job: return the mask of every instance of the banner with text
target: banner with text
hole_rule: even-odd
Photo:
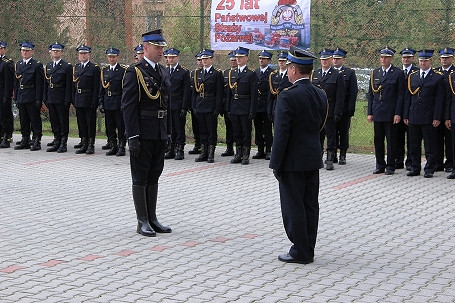
[[[310,48],[310,12],[311,0],[212,0],[211,13],[211,46],[213,50],[232,50],[240,46],[246,47],[253,50],[266,49],[287,49],[292,45],[302,48]]]

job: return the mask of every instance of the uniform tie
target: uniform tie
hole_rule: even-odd
[[[383,70],[383,77],[386,76],[387,73],[386,70]]]
[[[174,71],[174,67],[171,67],[170,70],[170,74],[173,74]]]
[[[322,75],[322,77],[325,77],[327,73],[324,71]]]
[[[421,75],[421,79],[424,79],[425,77],[425,72],[423,71]]]

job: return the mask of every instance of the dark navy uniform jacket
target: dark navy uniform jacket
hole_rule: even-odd
[[[317,170],[323,167],[321,152],[320,131],[324,124],[327,112],[327,103],[324,92],[312,84],[309,79],[303,79],[296,82],[291,86],[279,94],[275,114],[275,118],[274,139],[269,167],[278,171],[296,172]]]
[[[14,81],[14,64],[12,60],[6,57],[2,57],[0,61],[0,102],[5,98],[11,98],[13,93]]]
[[[188,110],[190,106],[191,98],[191,93],[190,74],[189,70],[183,67],[179,64],[177,64],[172,74],[170,74],[171,88],[171,98],[172,102],[171,107],[173,111],[179,111],[182,109]]]
[[[54,69],[53,62],[46,64],[44,71],[45,80],[44,91],[44,101],[51,104],[61,104],[66,103],[68,104],[72,102],[72,65],[66,62],[62,58]]]
[[[449,87],[447,92],[448,98],[446,98],[446,108],[445,113],[446,121],[450,119],[452,123],[455,123],[455,72],[451,72],[449,77]],[[455,124],[451,127],[454,128]]]
[[[171,134],[172,129],[171,124],[170,111],[171,97],[170,93],[171,87],[169,72],[165,67],[159,64],[159,74],[144,58],[141,61],[130,66],[127,70],[124,78],[123,85],[122,106],[127,138],[138,136],[142,139],[151,140],[166,140]],[[139,72],[139,81],[137,69],[143,70],[146,74]],[[158,95],[159,90],[159,96],[155,99],[149,97]],[[158,111],[166,111],[166,115],[162,112],[158,115]]]
[[[269,74],[269,91],[267,107],[267,114],[270,116],[274,115],[275,110],[276,106],[277,97],[279,94],[281,92],[286,88],[292,85],[292,83],[288,81],[287,71],[283,77],[280,76],[280,72],[279,70],[275,70]]]
[[[110,68],[110,65],[104,66],[101,71],[101,84],[99,95],[99,104],[101,104],[105,110],[121,110],[122,87],[122,83],[126,70],[123,66],[117,63],[113,72]]]
[[[347,114],[355,111],[357,95],[358,95],[358,91],[357,78],[354,70],[343,65],[340,69],[344,79],[345,89],[345,96],[343,108],[342,113]]]
[[[409,75],[408,82],[409,86],[406,92],[404,107],[404,119],[409,119],[409,123],[419,125],[432,124],[433,120],[443,121],[444,99],[446,95],[444,80],[442,74],[431,69],[430,70],[424,79],[420,79],[419,72],[415,72]]]
[[[403,117],[403,101],[405,90],[404,72],[400,69],[392,65],[391,65],[387,74],[383,77],[383,72],[382,67],[375,69],[370,76],[369,89],[367,94],[368,104],[368,115],[373,115],[373,120],[379,122],[392,122],[395,115]]]
[[[327,71],[327,74],[322,78],[322,69],[318,69],[318,70],[314,72],[311,79],[313,84],[324,90],[327,96],[329,104],[329,108],[328,117],[341,116],[343,111],[343,107],[345,98],[345,89],[344,78],[342,72],[332,67]]]
[[[239,115],[247,115],[251,113],[254,114],[256,111],[256,106],[258,91],[258,79],[255,72],[249,69],[245,66],[243,70],[239,75],[238,69],[232,70],[230,80],[230,85],[227,98],[228,102],[228,110],[226,110],[232,114]]]
[[[87,107],[96,108],[99,102],[98,102],[100,82],[100,68],[89,60],[83,69],[79,63],[73,67],[73,98],[75,107]]]
[[[40,62],[35,60],[32,57],[27,64],[24,64],[23,60],[18,61],[15,66],[15,79],[14,89],[17,103],[29,103],[39,101],[43,101],[43,91],[44,79],[43,66]]]
[[[270,73],[275,70],[267,66],[267,69],[263,72],[262,73],[260,68],[259,68],[255,70],[257,78],[258,78],[258,97],[256,105],[256,112],[261,112],[266,113],[267,111],[268,99],[268,95],[270,90],[269,85],[269,79]]]
[[[450,102],[451,96],[449,93],[449,75],[451,72],[455,72],[455,66],[451,65],[448,71],[444,71],[442,67],[439,67],[435,68],[435,70],[442,73],[444,78],[445,87],[446,93],[446,95],[444,99],[444,107],[447,107]],[[450,118],[445,116],[446,112],[444,110],[444,120],[448,120]]]
[[[204,68],[196,70],[195,75],[193,79],[194,83],[193,84],[194,88],[193,92],[194,96],[193,101],[193,108],[196,112],[201,113],[210,113],[216,111],[221,112],[224,92],[223,83],[223,76],[222,71],[212,66],[209,71],[205,76],[204,73]]]
[[[229,71],[232,69],[230,68],[229,68],[223,71],[223,76],[224,82],[223,80],[224,85],[224,89],[223,104],[223,111],[226,112],[227,112],[228,106],[228,101],[227,99],[229,92],[228,93],[229,87],[228,81],[229,79]]]

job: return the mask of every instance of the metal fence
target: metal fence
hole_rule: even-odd
[[[107,61],[104,54],[106,48],[113,47],[120,49],[120,62],[126,64],[133,61],[133,47],[139,43],[141,35],[145,31],[159,27],[163,29],[168,44],[181,50],[181,64],[190,69],[195,69],[194,54],[203,47],[210,47],[210,0],[185,0],[179,1],[157,0],[41,0],[32,1],[18,0],[4,0],[0,13],[0,39],[8,42],[9,46],[7,55],[16,60],[20,58],[17,43],[24,40],[30,40],[36,45],[34,57],[45,63],[49,61],[48,46],[55,41],[65,44],[65,57],[68,62],[75,63],[77,59],[76,46],[85,43],[92,47],[92,61],[100,64]],[[371,68],[379,65],[378,50],[386,45],[399,50],[405,47],[435,49],[455,45],[455,5],[452,0],[437,0],[433,1],[421,0],[313,0],[311,11],[311,50],[317,52],[324,47],[333,48],[338,46],[348,50],[348,66],[356,67],[360,87],[356,114],[351,127],[352,150],[372,150],[372,126],[365,122],[365,91]],[[228,68],[227,51],[217,51],[214,58],[214,65],[222,69]],[[258,68],[257,51],[251,51],[249,65],[253,68]],[[43,115],[43,128],[46,133],[51,133],[47,114],[44,108]],[[99,114],[98,133],[101,137],[104,133],[103,114]],[[224,123],[220,120],[220,142],[224,142]],[[72,135],[77,133],[76,119],[71,119]],[[393,64],[401,66],[400,59],[397,55]],[[190,141],[192,133],[188,122],[188,136]],[[440,63],[435,58],[434,67]]]

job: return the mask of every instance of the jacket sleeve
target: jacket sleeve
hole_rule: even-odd
[[[221,71],[219,71],[217,72],[216,81],[216,105],[215,109],[220,113],[222,112],[223,108],[223,99],[225,94],[224,87],[224,79],[223,75]]]
[[[367,95],[366,93],[368,104],[367,111],[367,115],[373,115],[373,108],[372,110],[373,105],[374,97],[372,89],[373,89],[371,85],[372,81],[373,78],[374,80],[374,71],[373,71],[370,76],[368,90]]]
[[[92,107],[97,107],[99,103],[98,96],[99,98],[100,82],[100,69],[96,64],[93,78],[94,83],[93,84],[93,92]]]
[[[44,72],[42,62],[41,64],[38,60],[36,68],[36,94],[35,101],[43,101],[43,97],[44,87],[43,89],[44,83]]]
[[[405,80],[404,75],[401,69],[397,69],[398,73],[397,82],[397,101],[396,105],[395,114],[401,117],[403,116],[404,98],[406,86],[405,85]]]
[[[190,74],[188,70],[185,70],[185,72],[183,76],[183,98],[182,109],[189,110],[187,109],[191,107],[191,96],[192,94],[191,89]]]
[[[138,117],[139,109],[139,92],[140,88],[138,82],[136,72],[134,66],[130,66],[126,71],[123,83],[123,87],[122,100],[121,100],[126,133],[128,138],[140,136],[140,129]]]
[[[252,75],[250,78],[250,110],[249,108],[250,113],[256,113],[257,102],[258,98],[258,78],[255,72],[254,71]]]
[[[290,131],[292,119],[293,115],[292,108],[289,104],[288,91],[284,91],[279,94],[275,111],[274,128],[274,137],[270,162],[269,167],[277,171],[281,171],[283,164],[290,135]]]
[[[343,111],[345,95],[346,95],[346,90],[344,82],[344,78],[341,72],[339,72],[337,76],[336,87],[336,99],[334,115],[339,116],[341,116]]]
[[[354,70],[351,70],[349,81],[349,88],[347,88],[345,89],[349,89],[349,93],[348,108],[349,111],[355,111],[356,107],[356,103],[358,92],[358,86],[356,74]]]
[[[68,64],[65,71],[66,85],[65,94],[65,98],[64,102],[67,104],[69,104],[73,102],[72,97],[73,82],[72,79],[72,65],[70,64]]]

